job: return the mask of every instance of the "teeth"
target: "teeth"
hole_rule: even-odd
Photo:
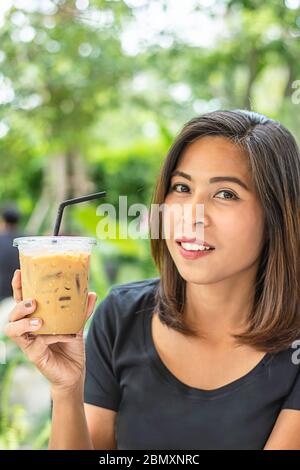
[[[205,246],[192,243],[187,243],[181,242],[181,246],[186,250],[193,251],[207,251],[211,248]]]

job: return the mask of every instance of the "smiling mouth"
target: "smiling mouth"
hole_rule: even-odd
[[[193,260],[197,260],[202,258],[206,258],[208,255],[213,253],[215,249],[214,247],[205,248],[201,245],[197,244],[196,246],[189,243],[184,242],[176,241],[178,248],[180,254],[184,259],[192,261]]]
[[[176,241],[176,244],[186,251],[191,253],[194,252],[206,252],[215,250],[215,248],[206,244],[203,245],[199,244],[199,242],[196,243],[194,242]]]

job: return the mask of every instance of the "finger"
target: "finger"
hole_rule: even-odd
[[[94,292],[90,292],[88,295],[87,311],[86,314],[86,321],[92,315],[97,299],[97,294]]]
[[[42,325],[42,320],[38,318],[24,318],[19,320],[11,322],[6,325],[4,329],[4,333],[9,337],[13,339],[21,336],[28,332],[37,331]]]
[[[21,336],[12,338],[12,339],[23,352],[24,352],[30,347],[34,340],[35,340],[36,336],[32,335],[30,335],[32,334],[27,332]]]
[[[10,322],[14,322],[19,320],[34,312],[36,308],[36,301],[33,299],[28,299],[17,303],[17,304],[13,309],[10,314],[9,316],[9,320]]]
[[[26,355],[29,360],[34,363],[40,358],[44,355],[48,347],[44,341],[41,335],[37,336],[32,332],[25,332],[23,335],[11,338],[20,348]]]
[[[57,334],[59,335],[41,335],[41,338],[47,346],[48,345],[58,343],[68,343],[73,341],[73,343],[77,336],[76,334],[72,335],[61,335]]]
[[[41,335],[36,336],[35,335],[30,336],[30,334],[26,333],[27,340],[23,340],[24,336],[19,337],[14,341],[18,344],[21,340],[26,341],[26,343],[20,346],[23,351],[26,355],[29,360],[39,367],[42,361],[47,361],[47,352],[48,346],[43,340]],[[33,339],[32,336],[35,336]]]
[[[22,293],[21,275],[21,271],[22,270],[19,269],[15,270],[13,278],[11,283],[13,291],[13,296],[15,300],[17,303],[21,302],[23,298]]]
[[[97,300],[97,294],[94,292],[90,292],[88,295],[88,299],[86,311],[86,319],[85,323],[92,314]],[[82,336],[83,334],[85,324],[84,324],[80,331],[76,334],[79,336]]]

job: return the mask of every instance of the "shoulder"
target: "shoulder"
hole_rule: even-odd
[[[110,294],[116,303],[122,304],[122,308],[126,307],[135,311],[135,312],[150,308],[152,306],[154,298],[159,282],[160,278],[158,277],[153,278],[130,282],[122,284],[112,286]]]
[[[268,380],[271,386],[275,388],[278,392],[282,392],[286,395],[291,391],[297,380],[300,384],[299,380],[300,374],[300,341],[293,341],[289,347],[276,353],[270,353],[266,362],[268,373]]]
[[[143,312],[154,308],[155,302],[155,295],[160,279],[159,277],[136,281],[132,281],[127,283],[115,285],[112,286],[107,294],[97,307],[93,316],[92,323],[100,328],[112,330],[118,330],[123,325],[129,321],[131,322]]]

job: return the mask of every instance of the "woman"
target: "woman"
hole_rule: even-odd
[[[300,177],[300,160],[299,149],[291,133],[279,123],[259,114],[243,110],[211,112],[193,119],[186,124],[169,151],[162,168],[152,202],[171,210],[159,212],[159,237],[151,239],[152,254],[160,273],[160,277],[114,286],[96,310],[87,336],[85,361],[82,331],[74,339],[67,336],[40,336],[32,338],[29,332],[38,330],[40,323],[25,318],[35,310],[35,301],[22,300],[20,272],[16,271],[12,283],[17,304],[12,312],[6,331],[51,383],[53,404],[52,431],[48,449],[300,449],[300,371],[297,339],[300,335],[299,297]],[[183,209],[185,204],[191,208],[190,215],[180,211],[185,231],[177,236],[174,208]],[[91,315],[97,294],[90,292],[86,318]],[[199,216],[198,206],[204,207],[203,217]]]

